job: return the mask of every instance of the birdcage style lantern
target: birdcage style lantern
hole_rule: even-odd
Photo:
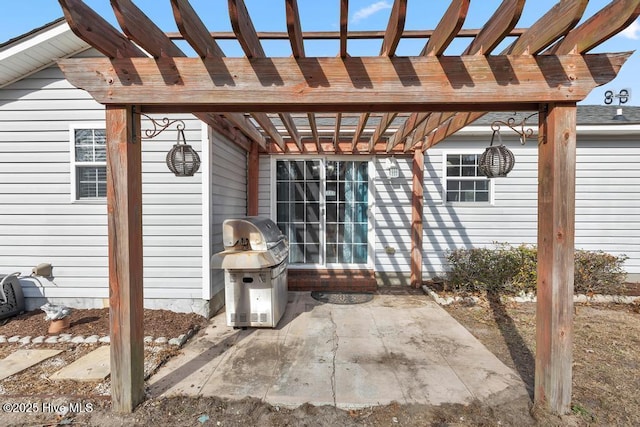
[[[502,177],[506,177],[509,172],[511,172],[515,164],[515,157],[512,151],[505,147],[502,141],[500,131],[501,126],[505,126],[512,130],[520,136],[520,141],[523,146],[526,142],[527,138],[533,136],[533,129],[529,128],[525,128],[527,120],[532,117],[538,115],[538,113],[534,113],[522,119],[519,123],[516,123],[516,119],[512,117],[505,121],[497,120],[491,123],[492,135],[490,146],[485,149],[484,153],[480,156],[478,168],[481,173],[489,178]],[[497,136],[497,144],[493,144]]]
[[[515,155],[506,147],[502,143],[499,129],[494,129],[490,145],[479,158],[479,163],[478,167],[481,173],[489,178],[502,177],[506,177],[508,173],[512,170],[515,164]],[[496,134],[498,137],[499,145],[493,145]]]
[[[185,123],[180,119],[171,120],[167,117],[157,120],[143,113],[138,113],[142,116],[149,120],[154,129],[146,129],[141,139],[151,139],[156,137],[170,127],[171,125],[176,124],[177,134],[177,142],[167,154],[166,159],[167,168],[178,177],[189,177],[194,175],[199,169],[201,162],[200,158],[197,152],[186,142],[186,138],[184,133]]]
[[[182,127],[178,127],[178,131],[177,142],[167,154],[166,159],[166,163],[171,172],[180,177],[184,177],[193,176],[199,169],[201,162],[198,154],[190,145],[186,143],[186,139],[184,134],[184,130]]]

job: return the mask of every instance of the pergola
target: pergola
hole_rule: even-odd
[[[77,35],[103,54],[104,58],[61,59],[58,63],[68,80],[106,106],[108,186],[109,269],[111,330],[111,379],[113,410],[131,412],[143,399],[143,286],[140,113],[192,113],[248,152],[248,214],[257,214],[258,153],[413,154],[412,283],[421,283],[424,152],[489,111],[539,111],[538,270],[535,400],[555,413],[566,413],[570,410],[572,371],[572,310],[575,204],[576,105],[596,87],[612,80],[631,53],[587,54],[595,47],[630,25],[640,14],[640,0],[615,0],[578,26],[589,0],[561,0],[528,28],[516,28],[525,0],[504,0],[480,30],[462,30],[471,0],[452,0],[435,29],[404,31],[408,0],[394,0],[386,31],[349,32],[348,27],[349,0],[340,0],[340,31],[305,32],[296,0],[286,0],[286,32],[257,33],[243,0],[227,0],[233,33],[211,32],[187,0],[170,0],[180,33],[165,33],[130,0],[111,0],[122,33],[80,0],[59,0],[69,25]],[[335,57],[306,57],[305,40],[339,39],[339,51]],[[347,54],[351,39],[382,39],[382,47],[378,56],[357,57]],[[289,40],[291,57],[267,57],[261,42],[266,39]],[[428,38],[425,47],[413,56],[395,56],[398,45],[403,38]],[[237,39],[246,57],[226,57],[217,40]],[[332,137],[321,138],[316,118],[328,114],[335,118]],[[470,43],[460,56],[443,55],[452,40],[466,36]],[[198,56],[189,58],[173,40],[186,40]],[[508,38],[514,41],[498,54],[493,51]],[[342,119],[353,114],[357,118],[347,130]],[[304,130],[300,126],[300,112],[306,120]]]

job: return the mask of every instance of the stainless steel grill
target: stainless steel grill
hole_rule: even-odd
[[[287,302],[288,241],[273,221],[262,217],[244,217],[246,218],[228,219],[223,222],[223,238],[224,250],[214,255],[211,263],[213,269],[225,269],[225,297],[227,325],[237,327],[275,327],[284,313]]]

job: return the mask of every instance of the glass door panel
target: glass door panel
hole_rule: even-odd
[[[290,264],[364,264],[368,263],[368,234],[369,190],[368,161],[336,160],[276,160],[276,212],[278,226],[290,240]]]
[[[277,224],[289,240],[290,246],[289,263],[294,264],[321,264],[321,223],[322,219],[320,203],[321,173],[321,160],[278,160],[276,164],[276,192],[277,198],[276,211]]]
[[[351,161],[331,160],[326,162],[326,264],[366,264],[368,259],[368,161]]]

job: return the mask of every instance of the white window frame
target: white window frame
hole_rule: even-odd
[[[79,123],[71,124],[69,128],[70,160],[70,185],[71,203],[106,204],[106,197],[86,198],[79,198],[78,192],[77,173],[78,167],[87,166],[93,167],[102,166],[106,167],[106,161],[102,162],[80,162],[76,161],[75,142],[75,136],[76,130],[93,129],[106,130],[106,124],[103,122],[89,122],[85,123]]]
[[[481,176],[466,177],[462,176],[456,177],[449,177],[447,174],[447,157],[450,155],[476,155],[480,156],[485,150],[469,149],[467,150],[447,150],[442,152],[442,201],[444,205],[461,206],[490,206],[495,204],[494,196],[495,186],[492,178],[483,177],[488,181],[488,201],[447,201],[447,185],[449,180],[475,181],[483,179]]]

